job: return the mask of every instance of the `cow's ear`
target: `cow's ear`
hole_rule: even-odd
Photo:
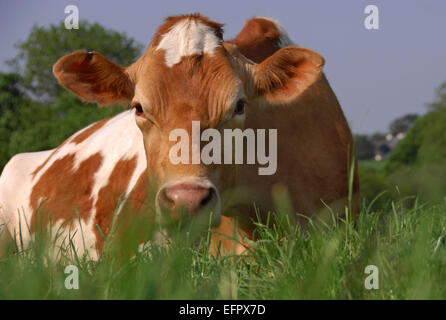
[[[290,46],[281,49],[265,60],[261,63],[254,66],[253,82],[254,94],[262,97],[270,103],[277,104],[287,104],[296,100],[302,92],[303,92],[320,78],[324,63],[324,59],[317,53],[308,49],[294,46]]]
[[[97,52],[76,51],[61,58],[57,62],[53,67],[53,73],[61,85],[82,99],[89,102],[95,102],[101,105],[110,105],[128,102],[132,99],[134,91],[134,87],[125,69],[109,60]]]
[[[257,17],[248,20],[238,35],[232,40],[230,42],[237,46],[238,50],[246,57],[256,63],[259,63],[269,57],[282,47],[293,45],[293,44],[284,28],[280,25],[278,21],[268,18]]]

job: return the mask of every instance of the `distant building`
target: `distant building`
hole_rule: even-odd
[[[385,135],[384,139],[372,141],[373,145],[374,145],[375,151],[374,160],[379,162],[380,161],[384,160],[393,149],[399,141],[403,139],[405,137],[405,133],[401,132],[394,135],[390,133],[389,133]]]

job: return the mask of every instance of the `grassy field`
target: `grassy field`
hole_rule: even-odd
[[[104,254],[100,261],[92,262],[84,258],[63,259],[58,262],[48,258],[50,249],[43,241],[36,241],[28,250],[14,254],[0,260],[0,299],[214,299],[446,299],[446,223],[445,206],[441,204],[419,203],[414,199],[402,199],[378,210],[364,205],[360,217],[353,222],[349,217],[343,221],[327,224],[316,218],[308,222],[305,228],[294,227],[284,218],[272,228],[259,224],[257,231],[263,235],[263,241],[252,244],[255,249],[252,255],[240,257],[227,256],[214,258],[207,251],[209,238],[205,235],[194,238],[188,233],[182,231],[177,233],[168,249],[155,245],[146,248],[132,259],[120,261],[110,254]],[[77,266],[79,271],[79,290],[67,290],[64,285],[65,280],[64,267],[69,264]],[[379,271],[379,290],[365,290],[364,281],[368,275],[364,272],[367,265],[376,265]]]

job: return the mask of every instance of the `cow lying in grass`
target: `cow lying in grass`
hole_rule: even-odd
[[[68,231],[69,237],[60,237],[61,242],[70,240],[81,253],[87,251],[94,259],[101,252],[115,216],[119,216],[124,224],[130,224],[137,217],[145,216],[152,223],[161,223],[168,215],[170,220],[189,219],[200,213],[212,214],[213,235],[211,249],[221,248],[239,254],[247,249],[247,239],[255,239],[253,219],[264,219],[267,211],[273,209],[272,190],[287,190],[293,212],[310,216],[325,209],[324,203],[330,205],[335,212],[344,213],[347,206],[352,213],[358,210],[359,184],[353,158],[353,143],[351,133],[339,104],[322,71],[324,60],[318,53],[292,44],[281,26],[273,19],[255,18],[248,21],[238,36],[230,42],[223,41],[221,25],[198,14],[168,17],[158,30],[143,56],[130,66],[122,68],[98,53],[78,51],[63,57],[54,66],[53,71],[60,84],[83,100],[104,105],[126,103],[132,108],[114,117],[97,122],[76,133],[54,150],[15,155],[6,166],[0,179],[0,219],[7,231],[2,236],[15,239],[19,247],[28,245],[35,233],[43,229]],[[236,128],[277,129],[277,146],[269,145],[268,149],[277,148],[277,167],[272,175],[258,175],[258,166],[250,164],[206,164],[202,162],[172,163],[171,151],[175,144],[170,134],[175,129],[192,135],[192,121],[199,122],[198,133],[210,128],[217,132]],[[235,187],[245,191],[232,193],[237,205],[226,206],[222,194]],[[256,217],[254,202],[260,211],[260,217]]]

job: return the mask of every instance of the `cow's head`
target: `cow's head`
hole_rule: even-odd
[[[234,45],[223,42],[221,25],[199,15],[193,15],[171,17],[159,28],[145,54],[129,67],[124,68],[108,60],[98,53],[78,51],[61,58],[53,68],[55,76],[62,85],[84,100],[104,105],[127,103],[135,109],[136,122],[143,134],[148,166],[149,179],[155,183],[157,190],[156,202],[159,208],[177,209],[183,207],[191,214],[205,207],[218,205],[220,192],[234,183],[235,169],[232,165],[172,164],[169,157],[170,148],[177,142],[168,140],[173,129],[184,129],[191,135],[191,121],[200,121],[201,129],[214,128],[223,132],[224,128],[244,127],[244,108],[251,108],[263,101],[274,104],[289,104],[296,100],[301,93],[318,79],[324,62],[320,55],[310,50],[292,46],[281,49],[259,64],[253,62],[243,56]]]

